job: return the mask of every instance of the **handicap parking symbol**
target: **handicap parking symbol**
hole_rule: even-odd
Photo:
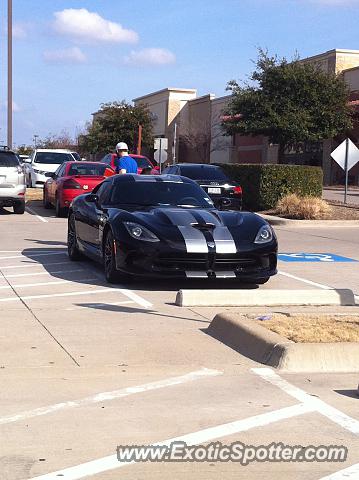
[[[305,253],[282,253],[278,254],[278,259],[285,262],[318,262],[324,263],[347,262],[357,262],[358,260],[329,253]]]

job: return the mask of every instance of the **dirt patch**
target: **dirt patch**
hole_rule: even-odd
[[[354,205],[345,205],[339,202],[329,201],[327,202],[331,208],[330,212],[326,216],[321,219],[323,220],[359,220],[359,207]],[[293,219],[293,217],[285,216],[278,213],[277,209],[268,210],[259,212],[257,213],[268,215],[272,215],[277,216],[282,218],[286,218]]]
[[[255,321],[262,326],[284,337],[297,343],[320,343],[343,342],[359,342],[359,315],[335,315],[323,314],[319,315],[313,314],[291,314],[273,313],[273,314],[260,317],[255,317]]]
[[[42,200],[43,198],[43,189],[41,188],[27,188],[26,191],[26,199],[27,201],[38,200]]]

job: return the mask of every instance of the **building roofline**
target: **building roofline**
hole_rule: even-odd
[[[331,54],[345,53],[346,54],[355,54],[359,55],[359,50],[341,49],[333,49],[322,53],[308,57],[299,60],[301,61],[314,60],[312,59],[321,58],[327,56],[328,56]]]
[[[352,67],[341,71],[342,74],[348,72],[356,70],[359,70],[359,66],[355,66],[357,67]]]
[[[133,99],[133,102],[147,98],[161,93],[168,92],[188,93],[192,93],[197,94],[197,89],[190,89],[176,88],[168,87],[163,89],[162,89]]]

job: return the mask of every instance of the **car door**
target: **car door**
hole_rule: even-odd
[[[112,183],[110,180],[105,181],[93,190],[93,194],[96,194],[98,198],[98,202],[83,202],[86,206],[86,211],[78,220],[82,223],[77,226],[77,230],[79,238],[86,243],[88,248],[92,251],[93,254],[100,255],[100,251],[103,225],[105,222],[107,214],[107,210],[103,206],[106,202],[108,198]]]
[[[62,165],[56,170],[56,171],[53,178],[49,178],[46,183],[47,187],[48,199],[50,203],[54,204],[55,202],[57,186],[57,182],[59,178],[59,177],[63,176],[64,171],[66,166]]]

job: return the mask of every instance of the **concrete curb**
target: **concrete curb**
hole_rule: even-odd
[[[247,357],[266,365],[290,372],[359,372],[359,343],[295,343],[271,331],[249,319],[239,314],[223,314],[216,315],[207,330],[208,334]]]
[[[273,225],[283,226],[298,227],[359,227],[359,220],[298,220],[288,219],[276,216],[261,214],[257,214],[260,216],[270,224]]]
[[[317,289],[297,290],[262,290],[258,289],[248,290],[241,290],[181,290],[177,293],[176,300],[176,305],[183,307],[195,307],[203,306],[210,307],[257,306],[277,306],[290,305],[301,306],[305,305],[309,306],[314,305],[338,305],[351,306],[355,305],[355,300],[353,292],[348,289],[336,289],[321,290]]]

